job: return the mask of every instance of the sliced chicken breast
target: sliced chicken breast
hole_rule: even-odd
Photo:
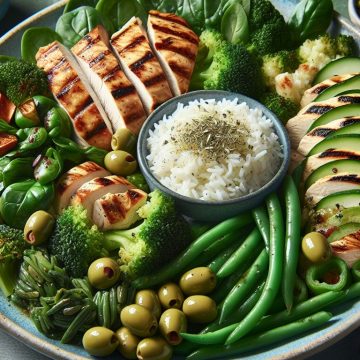
[[[310,174],[315,170],[321,166],[330,162],[337,160],[347,159],[354,160],[360,160],[360,152],[357,152],[339,149],[330,149],[320,154],[316,154],[307,158],[303,174],[303,180],[305,181]]]
[[[340,83],[352,77],[357,74],[345,74],[343,75],[337,75],[330,78],[322,82],[315,85],[309,89],[305,91],[300,103],[301,107],[303,107],[314,101],[315,99],[319,94],[333,85]]]
[[[360,123],[360,117],[349,117],[345,118],[342,118],[331,122],[323,126],[316,127],[305,135],[301,140],[298,147],[297,151],[302,155],[306,156],[314,146],[328,136],[332,134],[337,130],[342,128],[348,126],[358,123]]]
[[[108,194],[95,201],[93,212],[93,221],[101,230],[122,229],[127,229],[134,223],[140,219],[140,217],[137,213],[137,210],[145,204],[147,200],[147,195],[144,191],[137,189],[130,189],[123,193],[112,194]]]
[[[125,127],[135,134],[138,134],[146,116],[142,103],[135,88],[122,71],[117,59],[110,49],[109,39],[105,29],[100,25],[96,27],[73,47],[72,51],[75,55],[82,69],[87,76],[91,85],[94,89],[99,97],[100,101],[106,112],[111,122],[113,131]]]
[[[327,176],[317,181],[308,188],[305,194],[305,199],[307,203],[311,207],[315,205],[323,198],[331,194],[347,190],[360,189],[360,174],[343,173],[339,173],[339,174]]]
[[[341,95],[327,100],[322,102],[313,102],[309,104],[299,112],[296,116],[292,118],[287,122],[286,126],[290,139],[292,148],[297,149],[299,144],[301,140],[315,120],[323,114],[327,112],[336,107],[348,104],[355,103],[360,103],[360,94],[355,93],[353,94],[345,95]]]
[[[97,164],[93,162],[89,161],[79,165],[72,168],[61,176],[56,185],[56,209],[58,213],[68,206],[71,198],[82,185],[87,182],[97,177],[105,177],[111,174],[106,170]]]
[[[76,192],[72,198],[70,204],[73,205],[82,205],[88,212],[89,217],[93,214],[93,210],[95,201],[99,199],[105,195],[109,193],[121,193],[133,188],[135,187],[124,178],[119,176],[113,175],[108,176],[95,178],[83,184]]]
[[[147,36],[140,19],[133,17],[117,32],[113,34],[110,42],[117,56],[126,75],[134,85],[143,103],[145,110],[149,114],[159,105],[172,97],[172,94],[168,82],[159,62],[150,47]]]
[[[197,35],[190,29],[186,21],[182,18],[173,14],[160,12],[152,9],[149,13],[147,30],[149,38],[152,48],[157,56],[169,82],[173,95],[177,96],[188,91],[198,49],[199,39]]]
[[[86,146],[91,145],[110,150],[112,131],[111,124],[101,106],[95,93],[80,70],[80,68],[68,49],[57,41],[39,49],[36,56],[37,66],[44,70],[47,75],[50,89],[57,100],[64,108],[67,112],[72,120],[76,139],[81,145]]]
[[[335,241],[330,244],[333,254],[344,260],[348,265],[350,267],[352,267],[354,263],[360,259],[360,230],[354,233],[346,236],[339,240]]]

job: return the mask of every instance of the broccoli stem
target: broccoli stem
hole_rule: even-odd
[[[133,245],[137,235],[141,229],[142,223],[136,227],[132,229],[126,230],[115,230],[104,233],[104,246],[108,251],[112,251],[117,250],[120,248],[124,248],[126,249]]]

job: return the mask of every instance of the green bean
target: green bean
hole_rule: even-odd
[[[71,300],[70,298],[66,298],[61,300],[57,303],[45,313],[49,316],[54,314],[60,310],[61,310],[67,306],[69,303],[70,305]]]
[[[230,257],[222,267],[217,273],[218,278],[223,278],[233,274],[253,252],[260,243],[261,239],[261,235],[258,228],[254,228],[240,246]]]
[[[252,329],[256,324],[267,312],[271,306],[279,290],[281,283],[284,243],[284,227],[280,204],[277,195],[274,193],[269,195],[266,201],[269,215],[270,223],[269,271],[265,286],[258,302],[250,312],[240,323],[234,331],[230,335],[226,341],[227,346],[228,345],[235,342],[252,330]]]
[[[269,245],[270,227],[269,220],[266,208],[265,208],[263,204],[255,209],[253,209],[252,214],[255,222],[262,236],[263,240],[265,244],[265,248],[269,251]]]
[[[104,291],[102,294],[101,309],[102,307],[103,317],[103,322],[102,326],[107,327],[105,328],[110,328],[111,324],[111,319],[110,304],[109,293],[108,291]]]
[[[109,292],[109,299],[111,319],[110,322],[112,327],[113,326],[118,318],[119,313],[118,310],[118,306],[116,293],[116,289],[113,287],[112,287]]]
[[[216,256],[207,266],[215,273],[219,272],[218,271],[231,255],[238,247],[238,243],[234,243],[225,249]]]
[[[247,295],[255,288],[258,283],[260,279],[264,278],[268,269],[269,259],[267,251],[264,249],[257,258],[253,264],[244,276],[240,278],[238,282],[229,293],[225,299],[220,314],[220,323],[227,319],[242,303],[246,298]]]
[[[230,345],[205,346],[201,348],[189,355],[186,359],[189,360],[208,360],[228,356],[232,356],[251,351],[256,350],[260,348],[296,336],[314,329],[324,324],[332,317],[332,313],[324,312],[323,311],[289,324],[282,326],[251,336],[246,337]]]
[[[300,243],[301,239],[300,235],[301,223],[300,225],[301,215],[301,209],[298,191],[291,176],[286,176],[284,184],[284,191],[286,214],[286,224],[285,247],[285,253],[284,268],[282,282],[282,293],[287,310],[290,311],[293,305],[294,288],[299,255]]]
[[[182,272],[199,256],[201,256],[202,252],[216,240],[229,233],[237,231],[249,224],[253,220],[249,214],[242,214],[226,220],[222,222],[203,234],[197,239],[176,259],[162,268],[157,272],[153,274],[141,277],[132,282],[132,286],[138,289],[151,287],[165,282],[176,277]]]

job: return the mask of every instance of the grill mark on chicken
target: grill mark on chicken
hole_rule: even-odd
[[[320,129],[315,129],[307,135],[312,136],[321,137],[325,137],[337,130],[336,129],[326,128],[318,128]]]
[[[115,76],[118,71],[121,71],[121,69],[120,65],[118,65],[113,68],[113,69],[109,71],[107,75],[103,77],[103,81],[106,82],[110,80]]]
[[[85,140],[88,140],[99,134],[100,137],[101,135],[100,133],[107,129],[106,124],[103,122],[101,123],[93,129],[91,131],[87,131],[84,136]]]
[[[317,87],[311,92],[314,94],[319,94],[330,87],[329,85],[322,85]]]
[[[78,53],[79,55],[81,54],[89,49],[99,41],[101,40],[100,35],[98,35],[95,37],[94,37],[89,34],[88,34],[84,36],[82,40],[84,40],[84,45],[85,45],[81,50],[80,49]]]
[[[67,63],[67,59],[66,61],[65,57],[62,57],[57,64],[52,67],[47,73],[47,75],[48,79],[52,78],[54,74],[54,72],[63,66],[63,65]],[[66,69],[70,68],[70,66],[69,64],[66,68]]]
[[[168,63],[172,71],[180,76],[184,77],[185,78],[190,78],[191,75],[187,69],[179,65],[175,62],[171,61],[168,62],[170,63]]]
[[[86,99],[82,105],[80,109],[77,113],[73,114],[73,116],[74,118],[78,116],[81,113],[85,111],[86,111],[86,109],[94,103],[94,102],[93,98],[89,95]]]
[[[320,115],[325,113],[329,111],[335,107],[333,106],[325,105],[327,106],[321,105],[313,105],[306,110],[305,114],[320,114]]]
[[[152,10],[148,12],[150,15],[163,20],[176,23],[183,26],[188,27],[188,23],[183,19],[178,17],[179,16],[171,16],[171,14],[165,13],[161,13],[157,11]]]
[[[185,39],[192,43],[196,45],[198,45],[198,40],[193,37],[186,32],[173,30],[169,28],[156,24],[152,24],[153,29],[164,33],[167,34],[179,37],[183,39]]]
[[[360,178],[355,174],[351,174],[347,175],[343,175],[335,176],[331,177],[328,181],[332,182],[333,181],[349,182],[351,183],[360,184]]]
[[[101,61],[108,55],[112,52],[109,49],[105,51],[100,53],[99,55],[92,59],[89,63],[89,67],[91,68],[95,65],[99,63]]]
[[[166,78],[164,74],[160,74],[160,75],[155,76],[143,82],[144,86],[146,87],[150,87],[155,85],[161,82],[166,81]]]
[[[133,41],[121,50],[120,54],[125,52],[136,47],[140,44],[147,41],[145,36],[143,35],[139,35],[141,36],[136,37]],[[111,40],[113,41],[119,38],[119,36],[118,36],[114,38]],[[120,34],[121,35],[125,34],[124,33]]]
[[[333,251],[338,252],[347,252],[345,251],[360,249],[360,230],[354,233],[347,235],[341,239],[330,244]]]
[[[102,203],[102,206],[109,222],[110,223],[112,224],[116,222],[121,218],[125,218],[126,214],[126,209],[124,209],[123,205],[120,200],[116,197],[112,197],[112,201],[106,201]]]
[[[57,94],[54,95],[59,99],[60,99],[66,95],[76,83],[80,81],[79,77],[77,75],[76,77],[72,79],[67,83],[65,85]]]
[[[340,158],[347,158],[353,160],[360,160],[360,155],[357,154],[353,152],[337,150],[333,149],[328,149],[320,154],[318,157],[319,158],[325,158],[329,157]]]
[[[360,95],[359,97],[349,96],[339,96],[338,99],[339,102],[349,103],[353,104],[356,103],[360,103]]]
[[[114,98],[114,99],[118,99],[122,97],[124,97],[130,94],[134,94],[136,92],[134,86],[130,85],[132,86],[120,87],[117,89],[112,91],[111,93]]]
[[[156,43],[155,46],[158,51],[165,50],[171,51],[180,55],[190,60],[194,61],[196,57],[196,55],[192,50],[187,47],[180,47],[172,46],[173,40],[172,38],[167,38],[160,42]]]
[[[55,45],[51,47],[44,52],[42,54],[43,57],[46,58],[52,53],[59,49],[58,45],[57,44],[53,44]]]
[[[141,58],[137,61],[131,65],[129,67],[132,72],[137,73],[142,68],[144,64],[154,58],[154,54],[153,53],[149,51]]]
[[[102,177],[100,178],[96,178],[92,181],[100,186],[108,186],[113,184],[117,184],[117,182],[116,182],[111,179],[105,178],[106,177]]]
[[[343,121],[342,123],[341,121],[340,127],[344,127],[358,123],[360,120],[360,118],[351,118],[353,119],[348,119]]]

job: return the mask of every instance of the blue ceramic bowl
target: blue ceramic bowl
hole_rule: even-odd
[[[290,147],[287,133],[280,120],[270,111],[264,106],[255,100],[239,94],[223,91],[196,91],[171,99],[156,109],[148,118],[139,135],[138,148],[138,157],[140,168],[144,175],[151,189],[158,189],[166,193],[175,199],[176,206],[183,214],[195,220],[202,221],[220,221],[255,207],[261,203],[267,195],[276,190],[280,185],[287,171],[290,158]],[[160,121],[166,115],[172,114],[176,109],[179,102],[186,104],[197,99],[214,99],[219,101],[224,98],[231,100],[237,98],[239,103],[245,102],[251,108],[258,108],[262,111],[264,115],[272,121],[282,147],[284,156],[280,168],[272,180],[256,191],[247,195],[234,199],[222,201],[206,201],[192,198],[181,195],[171,190],[160,183],[152,173],[146,159],[148,152],[146,139],[148,138],[149,130],[154,129],[154,124]]]

